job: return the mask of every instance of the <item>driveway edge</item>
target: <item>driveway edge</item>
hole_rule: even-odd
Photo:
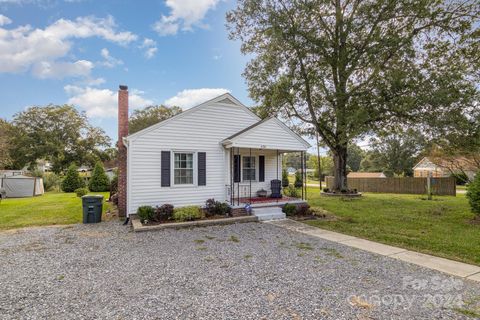
[[[427,268],[473,281],[480,282],[480,267],[439,257],[434,256],[384,244],[360,238],[315,227],[288,219],[264,222],[287,229],[341,244],[358,249],[400,260]]]

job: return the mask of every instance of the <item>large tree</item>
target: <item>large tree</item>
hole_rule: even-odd
[[[413,168],[418,161],[422,152],[427,148],[427,143],[424,136],[419,132],[409,129],[408,130],[395,133],[390,133],[376,137],[371,139],[370,146],[371,147],[362,163],[362,171],[382,171],[388,176],[413,176]]]
[[[92,165],[101,158],[104,148],[110,146],[110,139],[101,128],[90,125],[85,114],[78,111],[71,105],[49,105],[44,107],[31,107],[14,115],[13,120],[13,132],[10,147],[10,155],[16,168],[21,168],[26,165],[33,168],[39,159],[49,160],[52,164],[52,170],[57,173],[65,169],[72,163],[79,165],[86,164]]]
[[[477,89],[471,75],[476,71],[471,62],[479,58],[474,38],[478,36],[479,2],[474,0],[239,0],[237,8],[227,14],[230,38],[242,41],[242,53],[254,56],[244,72],[251,96],[270,113],[297,119],[307,126],[313,127],[333,153],[335,169],[335,189],[346,189],[347,149],[352,140],[391,126],[427,124],[435,115],[453,112],[461,113],[465,106],[472,106],[472,98]]]
[[[157,105],[153,106],[149,106],[143,109],[138,109],[134,110],[129,120],[129,133],[132,134],[157,123],[161,121],[165,120],[182,112],[181,108],[176,106],[168,107],[161,105]]]
[[[0,118],[0,169],[10,168],[11,164],[11,160],[9,152],[10,146],[10,142],[11,126],[9,122]]]

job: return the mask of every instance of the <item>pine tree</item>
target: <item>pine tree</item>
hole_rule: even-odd
[[[100,192],[109,191],[110,187],[110,182],[108,177],[105,172],[104,168],[101,162],[97,162],[95,165],[92,175],[89,182],[89,187],[90,191],[96,192]]]
[[[77,170],[77,168],[75,164],[71,164],[68,169],[65,177],[62,182],[61,187],[64,192],[74,192],[75,189],[81,188],[85,186],[85,184],[83,180],[80,176]]]

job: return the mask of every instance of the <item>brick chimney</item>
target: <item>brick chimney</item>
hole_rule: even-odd
[[[118,93],[118,140],[117,144],[118,150],[118,211],[120,217],[125,217],[127,213],[127,150],[122,139],[128,135],[128,87],[125,85],[120,85]]]

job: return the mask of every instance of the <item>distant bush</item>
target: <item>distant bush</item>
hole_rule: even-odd
[[[61,187],[64,192],[74,192],[76,189],[85,187],[85,184],[83,180],[80,176],[75,165],[76,164],[72,164],[68,169],[65,177],[62,182]]]
[[[480,170],[476,175],[473,181],[468,185],[467,190],[466,197],[468,198],[471,209],[474,214],[480,219]]]
[[[92,175],[89,181],[89,189],[94,192],[102,192],[109,191],[110,187],[110,182],[108,177],[105,172],[104,168],[101,162],[97,162],[92,173]]]
[[[231,207],[226,203],[220,202],[221,201],[216,201],[212,198],[213,199],[208,199],[206,202],[205,208],[206,214],[208,217],[216,215],[229,215],[231,211]]]
[[[297,210],[297,205],[288,203],[283,206],[282,210],[287,216],[291,216],[295,215]]]
[[[79,188],[74,191],[76,193],[77,197],[81,197],[87,195],[89,191],[87,188]]]
[[[289,183],[289,179],[287,170],[285,169],[283,170],[282,171],[282,187],[284,188],[288,187]]]
[[[45,173],[44,177],[43,178],[43,182],[45,191],[50,191],[54,189],[58,189],[60,186],[61,181],[61,177],[52,172],[48,173]]]
[[[173,218],[174,220],[179,222],[184,221],[190,221],[202,218],[203,216],[202,211],[199,207],[195,206],[185,206],[187,207],[176,208],[173,213]]]
[[[328,193],[330,192],[330,189],[328,188],[323,188],[323,192]]]
[[[172,218],[174,210],[174,206],[170,204],[165,204],[161,206],[156,208],[155,213],[155,220],[158,221],[164,221],[169,220]]]
[[[137,215],[141,221],[142,223],[154,220],[155,214],[155,209],[151,206],[139,206],[137,210]]]

